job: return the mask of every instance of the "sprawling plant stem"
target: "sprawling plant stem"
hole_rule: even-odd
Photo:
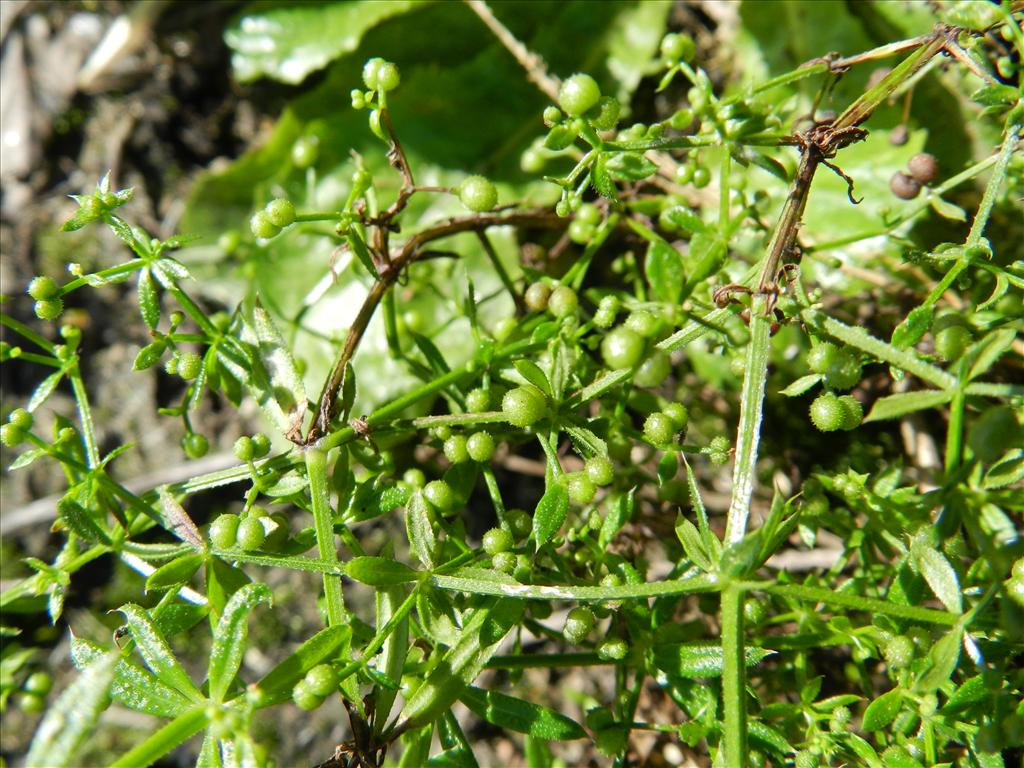
[[[306,450],[306,464],[310,488],[313,515],[320,561],[336,567],[338,559],[327,478],[327,468],[326,451],[313,447]],[[329,626],[345,623],[346,619],[340,577],[325,573],[323,578]]]

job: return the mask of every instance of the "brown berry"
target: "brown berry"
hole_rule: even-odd
[[[912,177],[902,172],[898,172],[891,177],[890,188],[894,195],[904,200],[910,200],[915,198],[920,194],[921,185],[919,181]]]
[[[889,143],[895,146],[902,146],[907,143],[909,136],[909,132],[905,125],[899,125],[892,129],[889,134]]]
[[[919,153],[910,158],[907,166],[909,173],[914,179],[922,184],[928,184],[936,177],[938,169],[936,158],[931,153]]]

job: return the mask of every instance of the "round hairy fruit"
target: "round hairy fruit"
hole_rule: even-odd
[[[481,175],[467,177],[459,187],[458,194],[461,201],[469,210],[476,212],[484,212],[492,210],[497,203],[497,191],[492,182]]]
[[[567,641],[573,644],[582,643],[593,629],[596,623],[596,616],[592,610],[584,606],[579,606],[569,611],[563,630],[563,635]]]
[[[222,514],[216,518],[210,526],[209,531],[209,538],[214,547],[218,549],[230,549],[235,547],[240,520],[238,515],[232,514]]]
[[[814,400],[810,407],[810,417],[815,427],[822,432],[829,432],[841,429],[845,426],[847,420],[846,409],[834,393],[823,393]]]
[[[258,238],[265,239],[271,239],[281,232],[281,228],[271,221],[265,210],[261,210],[252,215],[250,219],[250,228],[253,235]]]
[[[507,530],[500,528],[492,528],[485,533],[482,539],[482,547],[487,554],[494,555],[505,552],[511,549],[514,543],[512,533]]]
[[[575,472],[566,476],[566,487],[569,498],[572,502],[579,504],[586,504],[593,500],[596,493],[596,487],[594,483],[586,472]]]
[[[576,292],[568,286],[563,285],[559,285],[552,291],[548,301],[547,309],[554,316],[559,319],[567,317],[575,313],[578,307],[578,298]]]
[[[59,293],[59,288],[56,282],[51,277],[45,276],[36,276],[30,283],[27,290],[28,294],[35,300],[40,301],[51,299]]]
[[[424,487],[423,492],[425,498],[434,507],[443,512],[450,510],[455,506],[455,495],[450,485],[446,482],[442,480],[435,480],[430,482]]]
[[[524,385],[508,391],[502,399],[502,411],[507,421],[514,426],[525,427],[532,425],[543,417],[546,411],[546,403],[544,395],[537,388],[530,385]]]
[[[590,480],[596,485],[601,486],[609,485],[614,480],[614,467],[611,461],[608,457],[599,455],[587,459],[585,463],[585,471]]]
[[[265,207],[264,212],[268,220],[274,225],[280,228],[288,226],[295,222],[296,216],[296,211],[294,206],[291,201],[285,198],[278,198],[270,201]]]
[[[645,421],[643,429],[644,437],[651,443],[656,446],[663,446],[671,443],[676,431],[673,421],[667,414],[660,412],[656,412],[649,415]]]
[[[573,117],[579,116],[586,112],[597,104],[601,97],[600,88],[592,77],[586,74],[575,74],[563,81],[559,91],[558,101],[559,105],[564,112]]]
[[[319,664],[308,671],[305,676],[304,681],[305,685],[315,694],[319,696],[324,697],[334,692],[338,684],[338,676],[332,667],[328,664]]]
[[[549,298],[551,296],[552,290],[548,284],[541,282],[535,282],[528,286],[524,294],[524,301],[529,309],[536,312],[541,312],[547,309]]]
[[[495,450],[495,443],[494,438],[487,432],[481,431],[470,435],[466,442],[466,448],[469,456],[473,461],[480,462],[486,462],[490,460]]]
[[[618,327],[606,334],[601,344],[601,353],[606,366],[611,369],[631,368],[639,362],[644,353],[644,342],[642,337],[635,331],[625,327]]]
[[[263,525],[259,519],[255,517],[247,517],[239,522],[236,539],[238,546],[245,550],[256,550],[263,546],[266,539],[266,532]]]

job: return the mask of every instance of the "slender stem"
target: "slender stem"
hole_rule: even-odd
[[[330,565],[337,566],[338,558],[333,529],[333,513],[331,508],[327,477],[326,451],[314,447],[306,450],[306,464],[309,482],[319,556],[321,561]],[[340,577],[324,574],[323,578],[329,626],[345,623],[347,619],[343,598]]]
[[[477,236],[496,273],[515,304],[517,311],[525,313],[526,307],[523,298],[516,289],[515,286],[492,244],[485,231],[477,231]]]
[[[721,596],[721,637],[723,652],[722,689],[724,716],[724,735],[725,765],[734,768],[745,764],[747,755],[747,733],[745,671],[745,656],[743,638],[743,613],[744,593],[739,583],[731,582],[724,587]]]
[[[55,348],[54,344],[19,321],[12,317],[6,314],[0,314],[0,324],[8,327],[17,333],[51,354],[54,354]]]

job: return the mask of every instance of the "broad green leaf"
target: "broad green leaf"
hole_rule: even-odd
[[[353,558],[345,565],[345,572],[351,579],[373,586],[381,587],[395,585],[414,581],[418,578],[418,573],[404,564],[390,558],[362,556]]]
[[[147,611],[137,605],[129,603],[118,609],[125,617],[138,651],[148,667],[160,681],[174,688],[195,703],[203,702],[204,698],[174,655],[168,644],[151,619]]]
[[[645,274],[652,293],[652,297],[658,301],[674,304],[678,302],[681,294],[683,283],[683,274],[682,261],[679,253],[666,242],[660,240],[656,240],[649,243],[644,264]]]
[[[431,511],[421,492],[417,491],[411,497],[407,505],[405,518],[407,535],[410,543],[410,548],[426,569],[431,570],[434,566],[438,540],[434,529]]]
[[[525,358],[515,360],[514,366],[521,376],[529,383],[536,387],[548,396],[552,396],[552,386],[547,376],[539,366],[531,360]]]
[[[917,569],[921,572],[932,591],[949,611],[953,613],[961,613],[963,609],[961,592],[958,578],[956,572],[945,556],[937,550],[924,544],[917,544],[911,548],[911,554]]]
[[[125,754],[115,762],[111,764],[111,768],[146,768],[206,727],[210,720],[209,707],[199,706],[182,714]]]
[[[455,614],[449,598],[446,593],[438,590],[423,589],[419,591],[416,600],[416,610],[419,623],[435,643],[451,646],[457,642],[460,632],[456,622]]]
[[[426,724],[436,719],[452,705],[462,692],[480,673],[510,629],[517,624],[524,610],[524,604],[519,600],[490,599],[478,608],[464,625],[458,643],[446,652],[438,665],[421,685],[408,698],[402,714],[412,727]]]
[[[241,664],[247,633],[247,624],[250,612],[259,604],[270,604],[272,597],[270,589],[267,585],[260,583],[252,583],[246,585],[233,594],[222,612],[214,631],[213,644],[210,654],[208,673],[210,697],[215,702],[222,702]]]
[[[493,725],[551,741],[572,740],[586,737],[586,733],[577,722],[549,708],[495,691],[487,691],[469,685],[462,693],[460,697],[464,704],[480,717]]]
[[[875,402],[870,412],[864,420],[864,423],[898,418],[906,414],[922,410],[934,408],[947,403],[952,399],[954,393],[950,391],[922,390],[892,395],[881,398]]]
[[[565,519],[569,505],[569,498],[566,488],[560,483],[554,482],[548,488],[538,503],[533,518],[533,535],[535,546],[538,550],[552,538],[561,527]]]
[[[712,678],[721,676],[724,663],[724,655],[721,645],[707,642],[656,645],[653,650],[653,660],[656,667],[670,675],[687,678]],[[750,646],[745,649],[745,659],[747,667],[752,667],[768,656],[774,654],[772,650]]]
[[[337,656],[339,652],[351,639],[351,627],[347,625],[337,625],[322,630],[307,640],[263,677],[256,686],[260,692],[259,706],[264,707],[271,706],[287,700],[291,697],[294,686],[310,669]]]
[[[415,3],[408,0],[358,0],[350,3],[302,4],[288,4],[266,7],[254,6],[242,13],[225,32],[225,42],[233,50],[232,64],[236,77],[243,82],[265,76],[290,84],[300,83],[310,73],[322,68],[336,58],[357,48],[364,34],[384,20],[405,12],[414,7]]]
[[[165,564],[153,572],[146,580],[146,591],[169,589],[179,586],[189,581],[205,560],[205,555],[195,553],[179,557]]]
[[[872,701],[865,710],[862,721],[862,728],[866,731],[875,731],[883,728],[890,724],[899,712],[903,703],[903,693],[901,689],[894,688]]]
[[[125,659],[120,659],[116,667],[114,677],[110,689],[110,695],[114,700],[131,709],[159,717],[172,718],[178,716],[194,704],[176,690],[162,683],[149,671]],[[100,646],[72,636],[71,643],[71,654],[76,667],[83,671],[89,664],[104,656],[107,651]]]
[[[780,391],[780,394],[789,397],[800,396],[809,390],[823,378],[820,374],[808,374],[796,380]]]
[[[107,707],[109,691],[119,659],[119,654],[112,652],[94,659],[47,710],[35,733],[26,760],[27,768],[61,768],[80,765],[79,747],[92,731],[102,711]]]

